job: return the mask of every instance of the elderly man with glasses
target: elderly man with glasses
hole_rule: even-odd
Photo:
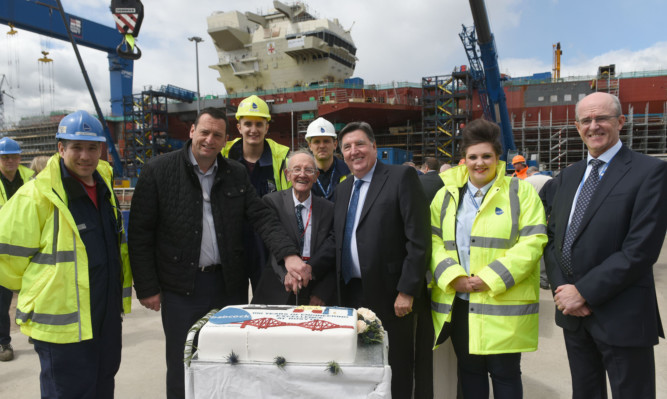
[[[290,153],[285,174],[293,188],[268,194],[262,200],[275,211],[288,236],[301,251],[301,255],[304,261],[308,261],[318,248],[322,247],[333,226],[333,203],[311,193],[314,184],[317,180],[319,173],[314,156],[305,149]],[[290,273],[285,267],[282,261],[278,261],[271,254],[266,266],[261,275],[260,282],[253,298],[253,303],[283,305],[287,304],[314,305],[332,304],[335,298],[336,282],[333,270],[317,281],[298,281],[298,276]]]

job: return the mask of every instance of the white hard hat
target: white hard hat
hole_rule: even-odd
[[[335,141],[337,137],[334,126],[332,123],[321,117],[319,117],[314,121],[309,124],[305,138],[308,142],[312,137],[321,136],[326,136],[333,137]]]

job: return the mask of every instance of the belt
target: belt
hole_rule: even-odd
[[[221,270],[222,268],[221,264],[214,264],[210,265],[204,266],[198,268],[200,272],[208,273],[211,272],[215,272]]]

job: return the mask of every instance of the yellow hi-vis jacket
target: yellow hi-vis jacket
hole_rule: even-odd
[[[284,173],[286,166],[286,160],[290,150],[289,147],[280,144],[270,139],[265,139],[265,142],[268,144],[271,151],[272,159],[274,180],[276,187],[276,191],[284,190],[291,187],[291,183],[287,179]],[[235,143],[243,138],[238,138],[228,142],[221,152],[224,157],[228,158],[231,149]]]
[[[36,178],[24,184],[0,211],[0,249],[0,285],[12,290],[19,290],[16,321],[20,325],[22,333],[35,339],[53,343],[71,343],[92,339],[89,274],[87,253],[74,219],[68,208],[68,200],[61,177],[60,164],[60,155],[56,154],[48,162],[46,167]],[[118,235],[120,246],[121,272],[123,312],[130,313],[132,276],[124,233],[120,231]],[[100,161],[97,170],[112,193],[112,168],[106,161]],[[111,195],[112,206],[117,207],[115,196]],[[122,217],[118,210],[117,219]]]
[[[531,351],[537,350],[539,295],[539,260],[547,240],[543,206],[535,190],[530,184],[518,179],[504,176],[505,165],[501,160],[497,168],[496,180],[487,193],[473,223],[470,241],[470,273],[481,278],[489,287],[488,291],[470,293],[469,312],[469,353],[481,355]],[[468,171],[464,165],[447,170],[443,177],[445,185],[436,195],[431,205],[432,243],[432,258],[430,267],[433,277],[431,284],[431,306],[436,339],[445,324],[451,322],[451,312],[456,292],[450,284],[456,278],[467,275],[465,270],[459,263],[456,240],[456,219],[460,198],[460,190],[468,181]]]
[[[18,172],[18,177],[20,177],[24,183],[24,184],[28,182],[30,178],[35,174],[33,170],[22,165],[19,165],[17,172]],[[0,207],[4,206],[8,200],[6,192],[4,185],[0,181]]]

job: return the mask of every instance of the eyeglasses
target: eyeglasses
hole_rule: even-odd
[[[606,124],[619,117],[619,115],[613,116],[615,115],[601,115],[592,118],[586,117],[588,118],[583,118],[578,121],[582,126],[590,126],[594,119],[595,120],[597,124]]]
[[[309,176],[311,176],[315,174],[316,172],[316,170],[312,168],[306,168],[304,169],[296,167],[295,168],[289,169],[287,170],[291,173],[296,174],[301,174],[302,172]]]

